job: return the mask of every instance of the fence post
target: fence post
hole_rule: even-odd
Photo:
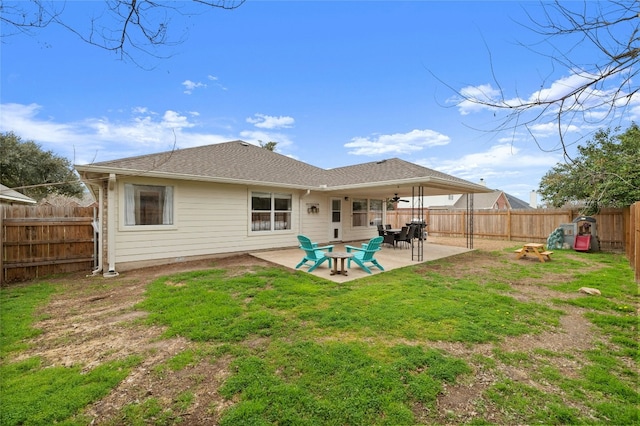
[[[640,283],[640,200],[630,207],[629,235],[630,245],[629,250],[627,251],[630,263],[635,273],[635,279],[636,283]]]
[[[4,283],[5,275],[3,262],[4,256],[4,244],[3,242],[6,234],[3,227],[4,206],[0,204],[0,287]]]

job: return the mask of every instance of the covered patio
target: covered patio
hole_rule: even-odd
[[[412,249],[396,248],[385,246],[374,256],[383,267],[387,271],[455,255],[471,251],[472,250],[462,247],[449,246],[424,242],[424,259],[420,262],[412,260]],[[304,256],[304,252],[298,248],[292,248],[267,251],[263,251],[251,253],[254,257],[293,269]],[[339,283],[350,281],[361,278],[382,273],[376,266],[371,268],[372,274],[368,274],[353,262],[348,270],[348,275],[330,275],[330,269],[327,261],[310,273],[316,276]],[[346,251],[345,245],[360,247],[365,241],[357,241],[344,244],[338,243],[334,245],[334,251]],[[309,266],[303,266],[298,270],[306,272]]]

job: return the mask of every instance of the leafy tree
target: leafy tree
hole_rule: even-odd
[[[613,135],[609,129],[596,132],[592,141],[588,141],[586,146],[577,146],[578,155],[573,162],[558,164],[542,178],[539,191],[543,199],[553,206],[558,207],[573,203],[586,203],[584,214],[593,214],[603,207],[621,207],[630,205],[640,199],[640,128],[634,122],[624,133]]]
[[[50,194],[55,193],[73,196],[81,196],[84,188],[74,171],[71,163],[68,159],[56,155],[50,151],[45,151],[33,141],[24,141],[12,132],[0,133],[0,182],[7,187],[12,188],[36,200],[40,200]]]
[[[270,151],[275,152],[276,147],[278,142],[271,141],[269,142],[264,143],[260,140],[259,139],[259,143],[261,147]]]

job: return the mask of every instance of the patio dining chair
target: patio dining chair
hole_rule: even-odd
[[[332,265],[332,260],[326,257],[324,253],[333,251],[334,245],[320,246],[316,243],[314,243],[307,237],[303,235],[298,235],[297,237],[300,244],[299,246],[305,253],[305,255],[301,261],[296,265],[295,269],[297,269],[308,262],[313,262],[307,271],[307,272],[311,272],[323,263],[328,260],[329,269]]]
[[[383,237],[379,236],[371,239],[368,243],[362,244],[362,247],[345,246],[347,253],[354,253],[353,257],[348,259],[348,268],[350,268],[352,261],[359,265],[364,271],[370,274],[372,273],[368,266],[366,264],[370,263],[376,266],[382,271],[384,271],[384,269],[373,256],[376,252],[381,250],[380,246],[383,240]]]
[[[383,240],[382,244],[385,244],[393,246],[395,250],[396,244],[396,239],[397,235],[395,233],[387,232],[383,234]]]
[[[400,243],[409,244],[410,246],[411,242],[413,229],[413,225],[412,225],[408,227],[407,226],[403,226],[400,233],[396,236],[396,244],[399,245]]]

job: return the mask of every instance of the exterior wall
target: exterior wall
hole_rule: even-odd
[[[315,193],[311,192],[310,194],[301,194],[298,205],[299,213],[299,231],[296,235],[299,233],[308,237],[313,241],[323,245],[329,241],[329,235],[328,231],[331,217],[330,204],[330,198],[323,194]],[[317,213],[313,211],[312,206],[317,206]]]
[[[451,197],[448,195],[441,195],[427,196],[423,197],[423,206],[428,208],[434,206],[453,206],[456,202],[461,196],[461,194],[452,194]]]
[[[498,209],[506,209],[510,208],[505,195],[503,191],[498,198],[493,208]]]
[[[250,191],[281,192],[291,192],[279,188],[249,187],[242,185],[228,185],[189,181],[170,181],[164,180],[120,177],[117,184],[116,229],[115,237],[117,269],[127,269],[127,263],[161,260],[172,262],[219,254],[294,246],[300,225],[299,194],[292,193],[292,226],[291,230],[254,232],[250,231]],[[132,227],[124,226],[124,183],[156,185],[170,185],[174,187],[174,226],[142,226]]]
[[[322,245],[331,242],[331,198],[342,198],[342,241],[346,242],[371,238],[377,235],[376,226],[352,227],[351,201],[344,200],[344,196],[302,191],[294,191],[281,188],[212,183],[193,181],[118,176],[115,188],[115,206],[108,206],[106,195],[104,202],[103,224],[109,224],[108,216],[113,213],[115,222],[114,242],[109,242],[104,228],[104,264],[106,270],[108,247],[115,243],[115,259],[116,271],[124,271],[135,268],[227,255],[237,253],[293,247],[298,245],[296,235],[303,234]],[[126,183],[149,185],[174,186],[174,225],[140,226],[124,226],[124,187]],[[251,232],[250,216],[252,191],[292,193],[291,230]]]

